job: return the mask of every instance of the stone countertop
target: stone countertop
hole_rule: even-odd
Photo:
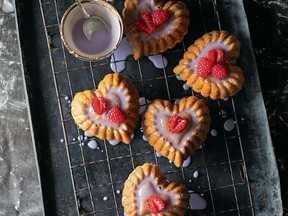
[[[270,1],[256,0],[244,0],[244,4],[251,34],[252,44],[254,49],[261,86],[268,118],[273,145],[279,171],[283,206],[285,215],[288,215],[288,159],[287,155],[288,151],[288,136],[286,135],[288,131],[288,27],[288,4],[287,0]]]
[[[27,101],[23,92],[23,78],[20,61],[15,20],[15,15],[8,0],[0,0],[0,25],[1,29],[0,34],[0,189],[1,193],[0,197],[0,215],[41,215],[43,211],[43,204],[41,198],[41,189],[38,178],[36,160],[34,156],[34,152],[28,116],[29,111]],[[246,11],[250,29],[263,94],[267,112],[273,144],[274,145],[280,176],[284,211],[288,216],[288,160],[287,156],[288,148],[288,136],[283,136],[288,130],[288,76],[287,72],[288,66],[288,6],[286,0],[271,1],[257,0],[244,0],[244,4]],[[20,144],[13,142],[13,140],[21,140]]]
[[[15,14],[13,5],[9,0],[0,1],[0,95],[0,192],[0,216],[15,215],[34,215],[36,216],[43,215],[43,206],[41,188],[37,168],[34,146],[31,136],[31,132],[29,121],[29,108],[24,90],[23,74],[20,56],[15,19]]]

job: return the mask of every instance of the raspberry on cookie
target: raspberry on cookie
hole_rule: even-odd
[[[189,13],[190,13],[184,2],[180,1],[161,1],[157,2],[157,0],[141,0],[137,1],[125,0],[123,12],[122,10],[124,28],[124,32],[129,43],[134,53],[134,59],[137,60],[144,56],[152,55],[161,53],[176,46],[176,44],[182,41],[188,32],[188,27],[190,23]]]
[[[99,84],[97,89],[93,91],[91,90],[87,90],[76,94],[71,104],[71,110],[75,123],[83,130],[89,132],[92,136],[96,136],[101,139],[106,139],[110,141],[114,140],[118,142],[122,141],[128,145],[131,141],[131,137],[136,126],[139,114],[140,105],[139,102],[139,95],[136,88],[127,77],[123,76],[118,73],[107,74]]]
[[[144,136],[148,139],[149,144],[154,147],[155,151],[159,152],[173,162],[178,167],[182,166],[183,162],[199,148],[201,144],[205,139],[210,127],[210,121],[211,121],[208,107],[205,105],[204,101],[194,96],[180,99],[179,104],[174,104],[167,100],[163,100],[157,99],[148,105],[143,117],[142,124]]]
[[[176,75],[180,75],[180,78],[190,87],[196,92],[201,93],[202,96],[209,97],[214,100],[217,99],[224,99],[234,95],[240,91],[244,82],[243,70],[236,64],[240,54],[240,43],[236,36],[225,31],[212,31],[212,32],[205,34],[191,45],[184,54],[183,59],[180,60],[178,65],[173,70]]]

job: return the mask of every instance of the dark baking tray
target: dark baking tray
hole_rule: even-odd
[[[191,21],[189,32],[183,43],[163,54],[170,63],[165,70],[157,69],[144,57],[138,63],[130,56],[127,61],[127,68],[122,74],[127,75],[138,89],[141,95],[151,99],[159,98],[172,100],[195,93],[182,90],[182,83],[177,80],[172,70],[183,54],[184,49],[204,33],[216,29],[222,28],[237,35],[242,44],[241,56],[238,62],[244,71],[245,83],[240,93],[227,100],[214,101],[204,98],[211,111],[212,119],[211,127],[217,129],[218,134],[215,138],[209,134],[204,147],[197,152],[188,168],[177,169],[164,158],[156,159],[152,148],[142,140],[139,124],[135,131],[135,138],[130,146],[120,144],[115,147],[100,141],[100,150],[90,150],[87,145],[81,146],[80,142],[71,140],[82,133],[73,122],[65,96],[72,98],[76,92],[94,88],[107,72],[111,72],[108,59],[97,63],[83,62],[70,55],[61,43],[58,26],[62,16],[73,0],[55,0],[25,1],[16,0],[17,18],[26,86],[31,112],[35,143],[39,166],[45,211],[45,215],[75,215],[79,214],[100,215],[123,215],[121,204],[121,196],[114,191],[123,189],[123,183],[134,167],[145,162],[156,162],[165,173],[168,179],[175,180],[184,184],[190,189],[202,194],[209,204],[205,210],[190,211],[186,214],[202,215],[282,215],[278,170],[276,165],[254,56],[252,51],[248,25],[242,1],[235,0],[203,1],[186,0],[191,13]],[[227,117],[236,120],[236,128],[230,132],[223,130],[223,116],[218,115],[221,108],[227,112]],[[189,181],[195,169],[200,172],[200,177],[196,180]],[[120,11],[123,6],[123,1],[115,1],[114,6]],[[103,201],[103,196],[108,196],[108,201]]]

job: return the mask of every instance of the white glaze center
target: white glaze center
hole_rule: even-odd
[[[173,31],[174,21],[173,17],[172,15],[170,21],[165,24],[162,26],[157,28],[156,32],[151,35],[150,35],[146,37],[142,37],[140,38],[144,41],[148,41],[152,38],[157,38],[158,36],[162,37],[164,35],[170,34],[169,33],[172,29]],[[135,19],[136,21],[138,17],[138,13],[140,12],[141,7],[142,7],[146,4],[148,4],[151,8],[153,10],[157,10],[157,8],[154,4],[154,0],[141,0],[137,6],[137,7],[135,15]]]
[[[122,124],[118,125],[116,125],[109,121],[106,117],[106,115],[108,111],[111,107],[116,106],[122,110],[122,111],[126,112],[126,111],[128,107],[128,103],[127,101],[128,97],[125,95],[128,90],[126,88],[122,90],[119,90],[119,88],[111,87],[107,92],[104,97],[106,99],[107,103],[107,108],[105,112],[101,115],[99,115],[95,114],[91,105],[90,102],[87,103],[86,112],[89,117],[95,124],[99,124],[102,126],[110,127],[116,130],[120,130]]]
[[[207,54],[209,50],[214,49],[220,48],[221,49],[225,52],[228,52],[229,48],[230,47],[222,42],[215,41],[217,42],[212,42],[203,48],[197,56],[196,58],[191,61],[190,65],[190,69],[195,71],[197,70],[197,66],[196,68],[198,62],[202,57],[206,57]]]
[[[164,213],[170,209],[177,200],[176,198],[176,194],[174,194],[171,192],[167,191],[164,189],[160,190],[158,185],[156,184],[154,179],[151,177],[147,177],[141,181],[137,186],[137,188],[135,192],[136,193],[136,197],[137,215],[145,215],[150,212],[145,208],[145,202],[148,197],[149,199],[149,196],[154,195],[159,196],[164,201],[166,205],[164,211],[160,213]]]
[[[166,110],[159,110],[156,112],[151,111],[153,110],[148,110],[155,115],[154,124],[155,124],[157,129],[161,135],[162,136],[167,139],[167,141],[171,143],[174,148],[178,150],[181,150],[182,148],[195,131],[195,129],[198,125],[198,118],[193,111],[189,109],[186,109],[181,112],[177,114],[182,117],[183,116],[188,121],[186,126],[182,132],[176,133],[173,134],[168,131],[168,123],[169,119],[173,114],[170,112]]]

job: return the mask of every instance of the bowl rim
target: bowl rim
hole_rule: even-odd
[[[78,53],[70,47],[68,43],[66,42],[66,38],[64,32],[64,28],[65,22],[69,14],[75,7],[79,7],[76,2],[69,6],[67,10],[65,12],[61,20],[61,22],[59,26],[61,39],[64,45],[69,52],[71,54],[77,58],[84,61],[100,61],[106,59],[112,55],[116,50],[119,46],[122,40],[123,36],[123,23],[122,18],[117,9],[107,2],[102,0],[80,0],[82,4],[83,3],[89,2],[98,4],[103,6],[109,10],[109,11],[113,11],[116,15],[117,16],[120,28],[120,32],[119,39],[117,43],[113,49],[105,55],[97,57],[88,57],[84,55]]]

